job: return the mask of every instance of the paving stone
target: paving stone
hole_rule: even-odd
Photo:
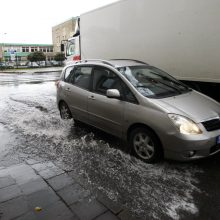
[[[41,178],[39,176],[39,178],[33,181],[31,181],[27,183],[23,184],[19,186],[21,188],[22,192],[23,193],[27,195],[41,190],[48,188],[48,186],[46,182]]]
[[[37,218],[33,212],[29,212],[15,219],[16,220],[37,220]]]
[[[48,187],[47,189],[42,190],[35,192],[31,194],[26,196],[30,209],[30,210],[34,210],[36,206],[37,207],[42,207],[44,210],[47,206],[48,207],[59,200],[59,198],[52,189]]]
[[[124,210],[120,213],[119,213],[118,217],[122,220],[141,220],[141,218],[134,217],[132,214],[132,213],[127,210]]]
[[[47,168],[47,169],[40,171],[39,174],[42,178],[47,179],[60,175],[64,173],[64,171],[59,168]]]
[[[77,171],[76,170],[68,172],[69,177],[70,176],[77,182],[81,185],[86,188],[89,188],[90,184],[91,183],[89,183],[87,178],[83,177],[83,175],[79,175]]]
[[[29,165],[33,165],[44,161],[42,160],[28,159],[24,161]]]
[[[2,220],[6,220],[13,219],[19,216],[20,216],[25,213],[28,212],[28,206],[27,202],[24,197],[19,197],[14,199],[13,199],[3,203],[0,203],[0,211],[2,214],[1,216],[0,214],[0,219]]]
[[[18,164],[20,165],[13,166],[9,168],[8,167],[8,171],[12,177],[16,179],[16,183],[20,185],[21,184],[28,183],[26,182],[32,181],[38,178],[39,178],[34,171],[29,165],[23,164]]]
[[[122,211],[122,206],[116,202],[113,201],[106,197],[101,194],[98,195],[98,200],[109,209],[115,214],[117,214]]]
[[[10,176],[6,176],[4,177],[0,177],[0,189],[11,185],[15,184],[15,180]]]
[[[57,192],[68,205],[70,205],[78,201],[80,201],[87,197],[91,193],[87,190],[86,190],[83,188],[77,183],[73,184],[64,188]]]
[[[7,168],[5,169],[1,169],[0,172],[0,177],[10,176],[10,174]]]
[[[13,185],[0,189],[0,202],[2,202],[18,197],[21,195],[21,191],[19,187],[17,186],[19,185]]]
[[[109,211],[107,212],[105,212],[105,213],[101,215],[94,219],[97,220],[119,220],[119,218]]]
[[[74,183],[74,181],[71,177],[64,173],[64,174],[59,175],[49,179],[47,181],[52,188],[53,188],[53,190],[57,191],[65,187]]]
[[[43,162],[45,163],[40,162],[42,163],[33,164],[31,167],[38,172],[43,171],[41,170],[45,170],[49,168],[58,168],[51,162]]]
[[[107,211],[106,207],[104,206],[96,200],[94,199],[91,201],[90,202],[88,198],[81,201],[79,201],[71,205],[71,210],[78,216],[80,220],[91,220],[98,216]]]
[[[44,209],[40,212],[35,213],[37,219],[50,220],[79,220],[78,217],[73,214],[65,205],[62,201],[58,201],[48,208]]]

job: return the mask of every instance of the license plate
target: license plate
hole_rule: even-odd
[[[216,140],[216,143],[219,144],[220,144],[220,136],[218,136]]]

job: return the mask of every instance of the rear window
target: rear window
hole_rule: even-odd
[[[66,70],[65,77],[66,77],[65,81],[69,83],[84,89],[88,90],[90,85],[92,69],[94,68],[87,66],[76,66],[76,67],[71,69],[67,71]]]

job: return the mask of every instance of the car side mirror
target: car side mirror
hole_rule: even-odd
[[[119,90],[115,89],[108,89],[106,93],[107,97],[110,98],[115,98],[119,99],[121,96]]]

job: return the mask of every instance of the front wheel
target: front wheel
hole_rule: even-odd
[[[149,129],[140,127],[133,130],[130,135],[129,142],[131,153],[135,155],[138,158],[147,163],[153,163],[157,162],[162,158],[163,152],[162,147],[159,140],[155,134],[150,130]]]
[[[69,109],[68,105],[64,102],[63,101],[60,105],[60,109],[59,107],[60,111],[60,115],[62,119],[71,119],[72,117],[71,111]]]

